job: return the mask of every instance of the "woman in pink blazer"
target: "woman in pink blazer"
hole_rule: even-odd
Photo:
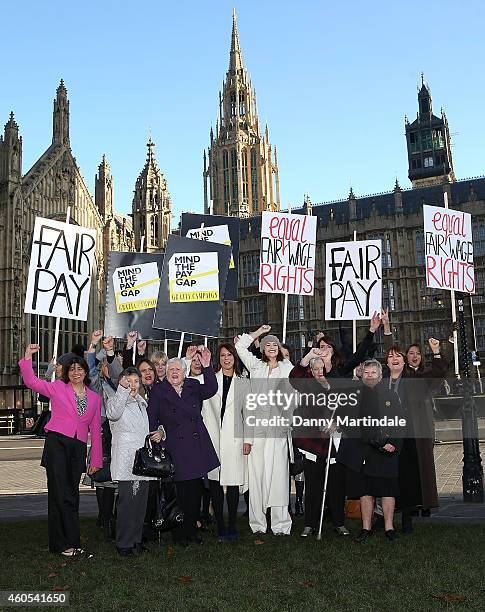
[[[42,381],[33,374],[32,357],[39,349],[39,345],[31,344],[26,347],[24,359],[20,360],[19,365],[24,384],[33,390],[50,398],[52,416],[45,428],[47,432],[41,464],[47,472],[49,550],[70,557],[80,553],[79,500],[79,484],[81,476],[86,467],[86,455],[88,431],[91,435],[91,467],[87,470],[90,475],[103,466],[101,434],[101,401],[99,395],[89,389],[88,365],[83,358],[74,355],[64,364],[61,378],[53,382]]]

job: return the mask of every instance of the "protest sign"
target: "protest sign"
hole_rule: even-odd
[[[87,321],[92,269],[96,243],[96,230],[53,220],[37,217],[35,223],[31,251],[31,256],[24,311],[27,313]]]
[[[234,301],[238,299],[239,250],[239,238],[240,220],[236,217],[232,217],[213,215],[206,215],[187,213],[183,213],[181,223],[181,235],[192,239],[201,240],[222,244],[226,244],[231,246],[232,252],[224,297],[225,301]]]
[[[472,229],[471,214],[446,208],[424,205],[423,209],[426,274],[426,286],[436,289],[453,290],[474,294],[475,290]]]
[[[159,289],[159,274],[156,261],[132,266],[126,266],[117,268],[112,277],[114,288],[116,307],[118,313],[145,309],[155,307],[157,301]]]
[[[106,300],[104,330],[104,335],[119,338],[124,338],[131,331],[135,330],[139,332],[139,337],[144,339],[159,340],[170,340],[179,341],[180,333],[152,328],[153,316],[159,289],[159,281],[164,257],[163,253],[140,253],[111,251],[109,255],[106,288]],[[121,303],[118,305],[115,293],[121,284],[119,277],[119,271],[141,269],[143,275],[148,270],[148,279],[157,281],[149,285],[151,293],[156,285],[157,291],[154,305],[150,307],[136,308],[126,310],[123,306],[140,306],[132,296],[127,295],[122,297]],[[134,288],[125,288],[120,291],[132,291]],[[133,272],[137,279],[139,273]]]
[[[371,318],[375,311],[380,312],[382,297],[382,245],[380,240],[370,240],[333,243],[326,243],[325,286],[325,320],[359,320]]]
[[[185,237],[169,235],[167,243],[161,277],[159,294],[153,322],[155,328],[198,334],[205,336],[218,337],[222,312],[222,302],[221,298],[224,294],[232,248],[226,245],[190,239]]]
[[[169,286],[170,302],[189,302],[216,301],[220,299],[219,292],[219,281],[218,258],[217,252],[211,252],[209,253],[175,253],[171,258],[169,262]]]
[[[283,293],[301,295],[313,295],[314,291],[315,250],[316,238],[316,226],[317,218],[313,216],[264,211],[262,215],[259,290],[264,293]]]

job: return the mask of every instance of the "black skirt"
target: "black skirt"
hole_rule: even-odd
[[[358,498],[363,496],[382,497],[395,497],[399,496],[399,482],[398,478],[386,478],[368,475],[362,472],[357,472],[348,468],[347,473],[347,496],[350,498]]]

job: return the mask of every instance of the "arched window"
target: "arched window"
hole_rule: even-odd
[[[230,113],[231,117],[235,117],[236,115],[236,95],[235,91],[232,91],[230,95]]]
[[[241,116],[245,116],[246,114],[246,110],[245,95],[244,91],[240,91],[239,94],[239,115]]]
[[[258,210],[258,194],[257,161],[257,153],[255,149],[251,149],[251,181],[252,203],[252,207],[253,211]]]
[[[227,213],[229,209],[230,197],[230,189],[229,170],[229,166],[228,151],[224,149],[223,154],[223,169],[224,191],[224,208]]]
[[[249,203],[249,193],[248,170],[248,153],[247,149],[243,149],[241,156],[241,160],[242,164],[241,165],[242,177],[243,203]]]
[[[238,179],[237,156],[237,152],[235,148],[231,149],[231,171],[232,193],[232,200],[233,204],[238,204]]]

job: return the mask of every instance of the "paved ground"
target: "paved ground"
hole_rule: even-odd
[[[23,436],[0,441],[0,519],[27,518],[47,515],[47,504],[45,471],[39,464],[43,441]],[[435,446],[435,458],[438,489],[440,496],[440,509],[433,512],[433,519],[422,519],[423,521],[452,522],[485,522],[485,504],[464,504],[462,500],[462,468],[463,448],[461,443],[450,443]],[[96,500],[94,492],[90,487],[81,484],[81,514],[96,514]],[[483,461],[485,461],[485,442],[480,447]],[[27,459],[23,456],[33,457]]]

